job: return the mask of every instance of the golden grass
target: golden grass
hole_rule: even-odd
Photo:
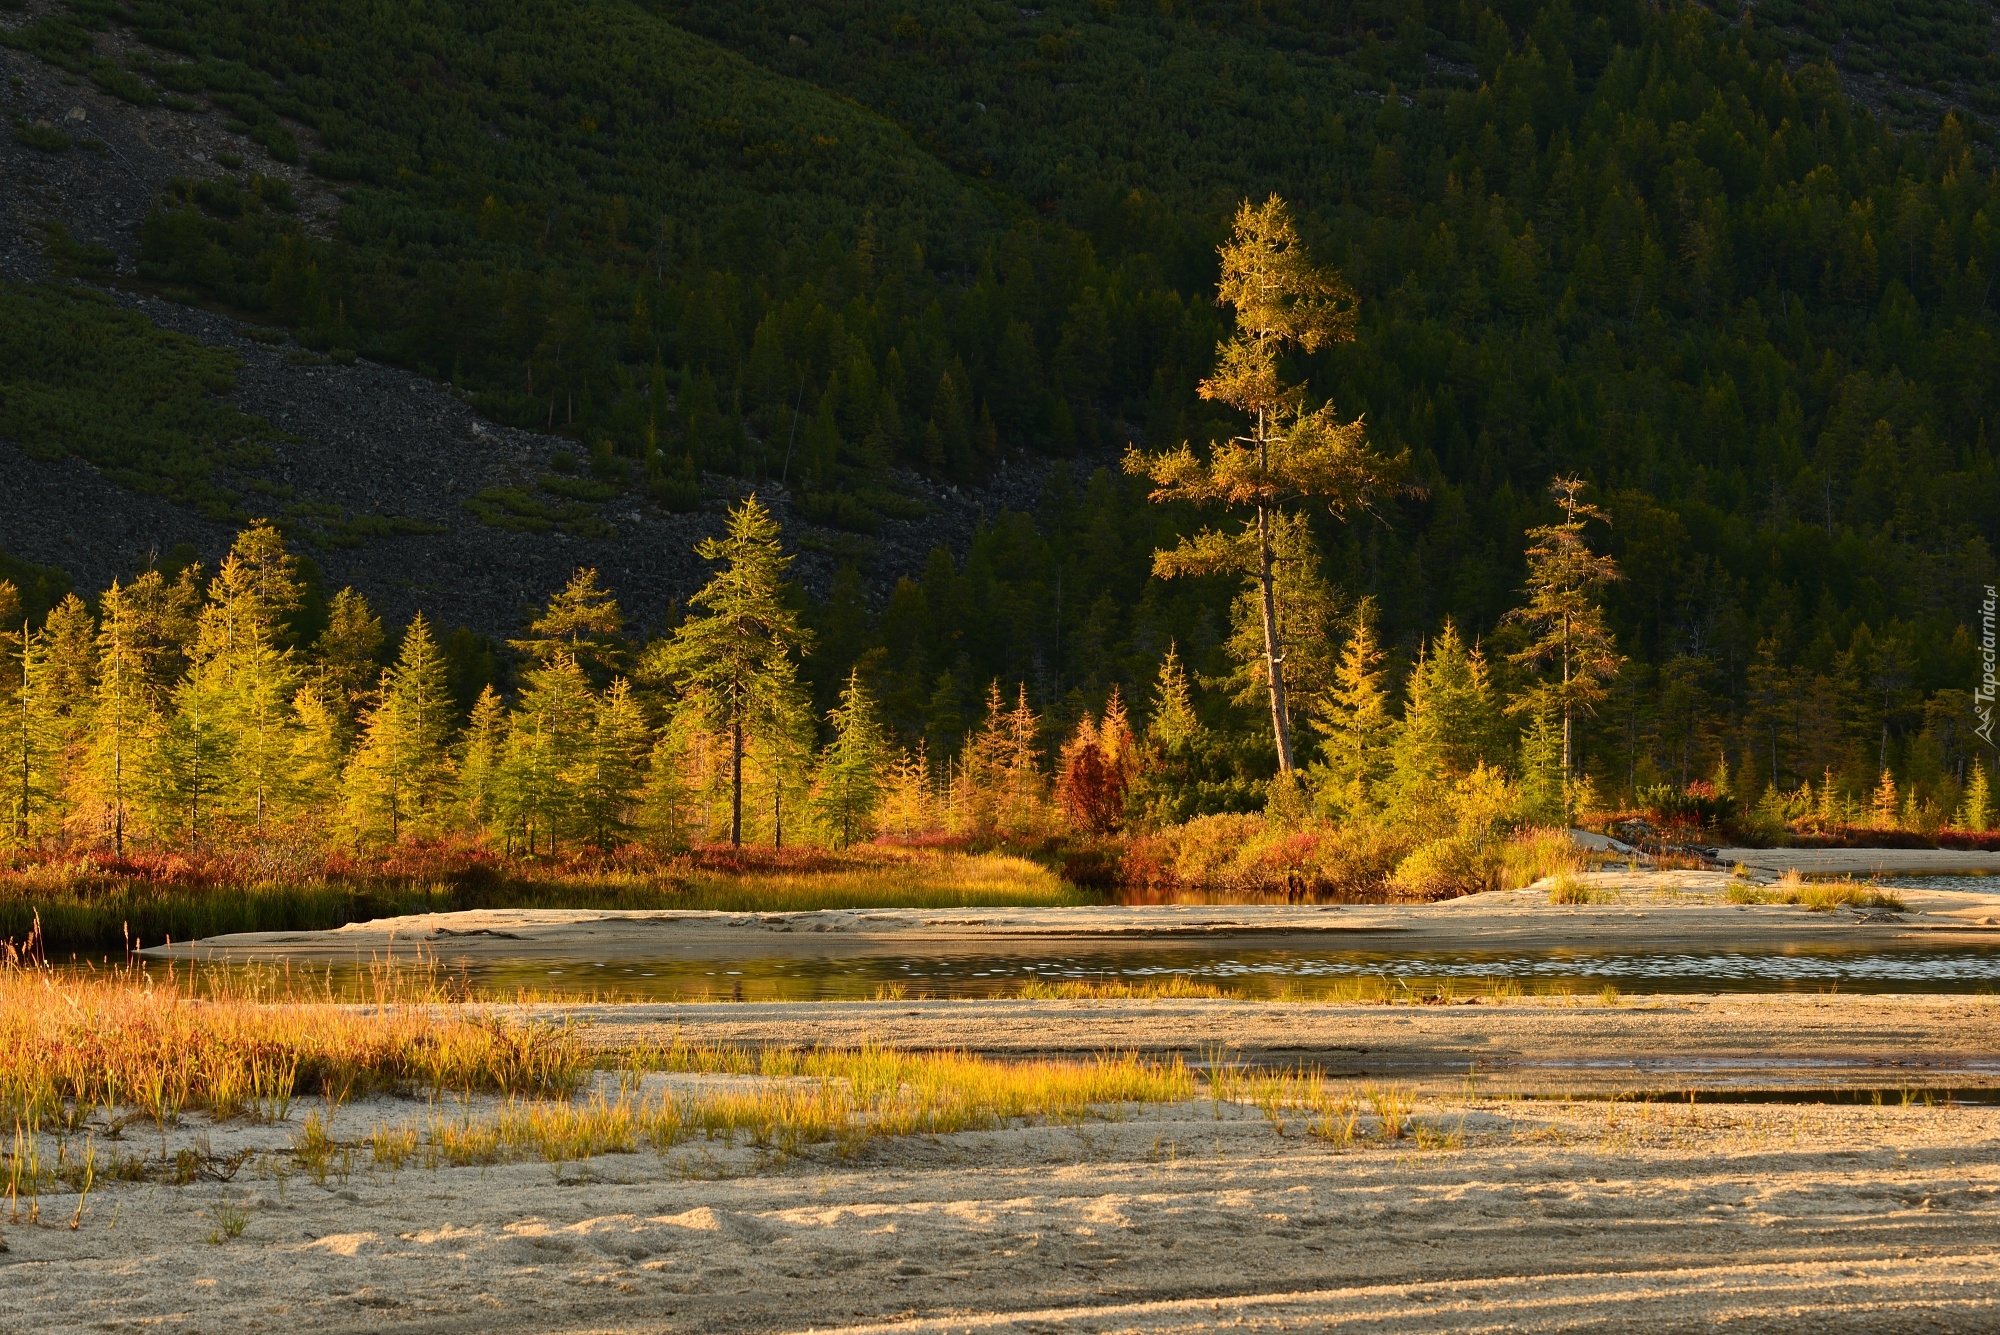
[[[1616,894],[1595,889],[1572,874],[1565,873],[1556,876],[1549,886],[1548,903],[1555,905],[1582,905],[1615,902]]]
[[[1182,974],[1174,974],[1161,978],[1102,980],[1073,980],[1058,982],[1032,980],[1024,984],[1016,995],[1019,999],[1044,1000],[1178,999],[1228,999],[1236,995],[1211,982],[1199,981]]]
[[[1806,881],[1795,872],[1788,872],[1771,887],[1737,884],[1729,885],[1726,895],[1727,901],[1736,904],[1777,904],[1799,906],[1814,912],[1829,912],[1844,907],[1860,909],[1883,909],[1900,913],[1906,906],[1899,896],[1874,886],[1849,880],[1835,881]]]
[[[574,1029],[506,1020],[468,1007],[437,1007],[418,1000],[390,1000],[364,1009],[218,993],[200,997],[176,979],[150,979],[118,971],[63,973],[45,968],[0,966],[0,1119],[78,1126],[95,1110],[135,1109],[162,1126],[195,1109],[217,1118],[283,1119],[296,1097],[316,1094],[336,1103],[361,1093],[389,1089],[532,1095],[571,1092],[591,1065]]]

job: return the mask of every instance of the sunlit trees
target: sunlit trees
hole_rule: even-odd
[[[413,617],[403,639],[396,663],[382,674],[378,703],[369,712],[343,781],[346,816],[357,837],[400,839],[406,830],[429,828],[447,791],[449,738],[453,721],[444,661],[421,613]]]
[[[1055,802],[1072,827],[1090,834],[1107,834],[1123,825],[1127,794],[1138,767],[1137,748],[1120,694],[1115,686],[1109,695],[1101,722],[1086,710],[1058,756]]]
[[[1603,587],[1620,577],[1615,560],[1592,551],[1584,533],[1589,520],[1606,521],[1604,512],[1581,497],[1586,484],[1578,477],[1557,477],[1550,486],[1563,519],[1529,530],[1527,604],[1508,612],[1506,621],[1524,626],[1531,636],[1527,644],[1508,656],[1509,660],[1545,675],[1536,690],[1509,705],[1510,712],[1534,715],[1543,710],[1558,716],[1561,727],[1561,771],[1566,785],[1575,772],[1573,741],[1575,718],[1601,702],[1621,663],[1598,596]]]
[[[812,788],[812,811],[817,824],[837,846],[844,846],[872,837],[884,792],[888,747],[877,703],[857,671],[851,671],[837,704],[827,718],[835,735],[823,752]]]
[[[791,559],[779,549],[779,527],[753,495],[731,511],[724,536],[704,540],[695,550],[706,560],[721,562],[723,567],[689,601],[696,610],[647,658],[646,674],[680,689],[683,709],[729,738],[730,836],[732,846],[743,843],[743,769],[746,738],[769,714],[772,704],[796,698],[794,656],[809,647],[811,636],[782,597],[783,575]]]
[[[1340,422],[1330,403],[1307,409],[1304,384],[1288,384],[1281,378],[1280,357],[1287,346],[1309,352],[1353,337],[1357,301],[1337,272],[1315,266],[1301,242],[1285,202],[1274,195],[1262,205],[1244,203],[1222,248],[1218,300],[1235,311],[1235,334],[1219,347],[1217,371],[1199,385],[1200,396],[1227,404],[1250,420],[1249,430],[1199,457],[1187,443],[1155,456],[1128,450],[1125,469],[1153,481],[1153,500],[1252,512],[1237,532],[1207,531],[1155,556],[1154,572],[1161,577],[1221,573],[1243,574],[1253,582],[1261,630],[1265,681],[1280,774],[1294,770],[1277,571],[1277,522],[1286,507],[1311,498],[1340,515],[1364,506],[1393,482],[1398,465],[1369,449],[1361,421]]]
[[[614,596],[600,585],[595,568],[579,568],[562,591],[552,596],[545,612],[530,624],[528,637],[508,642],[513,648],[544,664],[561,652],[572,656],[594,682],[604,681],[621,669],[627,649],[622,634],[625,618]]]
[[[596,722],[597,708],[581,665],[565,652],[525,673],[521,694],[510,719],[497,787],[499,816],[511,837],[518,836],[527,852],[556,853],[560,841],[574,832],[582,817],[578,779]]]
[[[1366,599],[1356,608],[1330,684],[1308,703],[1310,725],[1321,735],[1319,771],[1316,775],[1316,796],[1323,807],[1340,816],[1361,817],[1377,809],[1377,790],[1390,765],[1390,747],[1395,727],[1386,682],[1385,657],[1376,639],[1374,605]]]

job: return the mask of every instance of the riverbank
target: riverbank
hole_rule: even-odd
[[[481,910],[380,919],[324,931],[232,934],[147,950],[148,958],[348,964],[422,952],[445,964],[530,960],[573,964],[687,958],[827,958],[876,955],[964,955],[1218,947],[1239,950],[1346,947],[1402,951],[1478,951],[1573,948],[1649,951],[1809,949],[1860,942],[1881,949],[2000,944],[2000,891],[1898,889],[1905,912],[1863,908],[1816,912],[1800,905],[1731,902],[1743,883],[1723,872],[1590,872],[1563,878],[1575,902],[1553,903],[1551,882],[1431,904],[1329,905],[1096,906],[951,910],[871,909],[749,913],[660,910]]]
[[[778,1154],[746,1135],[532,1162],[426,1166],[421,1144],[490,1108],[380,1097],[349,1102],[327,1118],[309,1158],[297,1127],[191,1116],[158,1139],[162,1158],[188,1148],[188,1179],[43,1194],[39,1222],[0,1222],[0,1328],[66,1333],[136,1323],[151,1329],[479,1332],[992,1331],[1183,1332],[1242,1322],[1263,1330],[1691,1328],[1730,1319],[1764,1329],[1881,1330],[1922,1323],[1976,1329],[2000,1319],[2000,1110],[1916,1095],[1850,1104],[1499,1097],[1476,1080],[1425,1091],[1376,1084],[1321,1104],[1345,1109],[1324,1126],[1246,1080],[1183,1102],[1113,1107],[980,1129]],[[384,1158],[369,1126],[409,1127],[411,1154]],[[1786,1033],[1792,1015],[1759,1013],[1739,1021],[1744,1033]],[[1573,1031],[1626,1018],[1585,1010],[1556,1016]],[[1901,1012],[1913,1038],[1940,1017]],[[706,1077],[740,1091],[755,1077]]]

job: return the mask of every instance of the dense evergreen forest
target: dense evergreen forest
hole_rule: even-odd
[[[348,0],[84,0],[5,38],[134,99],[200,97],[227,108],[267,151],[344,185],[337,233],[311,236],[255,171],[170,189],[144,226],[144,281],[289,324],[312,347],[353,350],[449,379],[496,419],[573,434],[600,481],[692,506],[703,471],[791,488],[806,515],[858,531],[914,509],[896,467],[971,484],[1019,449],[1065,458],[1036,514],[994,514],[962,562],[942,551],[877,606],[854,575],[799,615],[816,636],[802,667],[822,719],[858,669],[902,741],[952,756],[981,726],[989,682],[1020,683],[1059,736],[1118,685],[1144,719],[1172,645],[1203,727],[1178,814],[1258,806],[1275,758],[1242,654],[1246,614],[1234,579],[1155,580],[1150,559],[1199,517],[1151,504],[1114,452],[1228,437],[1241,420],[1195,393],[1231,325],[1215,300],[1216,247],[1238,202],[1283,193],[1315,254],[1341,271],[1360,302],[1354,340],[1291,356],[1287,372],[1409,466],[1410,492],[1341,522],[1314,511],[1284,541],[1302,698],[1334,689],[1337,649],[1372,608],[1396,691],[1441,637],[1484,647],[1497,698],[1517,694],[1525,531],[1551,521],[1550,478],[1578,474],[1610,521],[1592,534],[1623,571],[1604,596],[1625,666],[1579,729],[1579,761],[1614,807],[1656,784],[1719,780],[1745,798],[1810,782],[1860,801],[1893,769],[1915,820],[1950,818],[1983,745],[1972,736],[1973,631],[2000,519],[1991,439],[2000,377],[1990,276],[2000,267],[1988,112],[1996,68],[1975,8],[1934,5],[1891,33],[1855,6],[1728,11],[1595,0],[1497,4],[944,3],[426,3],[385,9]],[[1963,93],[1965,116],[1904,96],[1895,125],[1849,97],[1839,74],[1872,59],[1908,86]],[[120,66],[96,54],[94,33],[119,26],[157,52]],[[1496,726],[1492,760],[1516,757],[1518,718]]]

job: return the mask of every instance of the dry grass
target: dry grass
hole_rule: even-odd
[[[295,1098],[316,1094],[336,1103],[361,1093],[389,1089],[518,1095],[567,1094],[590,1068],[590,1059],[574,1030],[497,1018],[470,1007],[436,1007],[426,998],[383,997],[366,1009],[229,994],[227,981],[212,982],[202,997],[178,978],[156,979],[119,970],[71,972],[9,964],[0,967],[0,1120],[78,1127],[96,1110],[134,1109],[162,1126],[195,1109],[217,1119],[283,1120]]]
[[[632,847],[612,854],[580,854],[560,861],[503,858],[488,848],[453,843],[396,847],[364,860],[338,850],[277,839],[267,849],[194,854],[161,853],[117,859],[97,854],[57,855],[0,868],[0,938],[24,941],[36,922],[50,947],[115,950],[131,939],[147,944],[244,931],[323,929],[370,918],[477,908],[692,909],[775,912],[864,907],[1045,907],[1097,902],[1029,859],[995,852],[871,845],[845,850],[709,850],[665,856]]]
[[[1024,984],[1016,995],[1021,999],[1038,1000],[1203,999],[1228,999],[1234,994],[1211,982],[1198,981],[1181,973],[1161,978],[1105,980],[1075,980],[1059,982],[1032,980]]]
[[[1584,905],[1615,902],[1617,897],[1615,893],[1598,890],[1571,874],[1566,873],[1556,876],[1549,886],[1548,902],[1553,905]]]
[[[1796,872],[1788,872],[1770,888],[1734,883],[1727,890],[1727,901],[1736,904],[1777,904],[1799,906],[1814,912],[1830,912],[1840,908],[1877,909],[1900,912],[1906,907],[1900,897],[1874,886],[1849,880],[1835,881],[1806,881]]]

